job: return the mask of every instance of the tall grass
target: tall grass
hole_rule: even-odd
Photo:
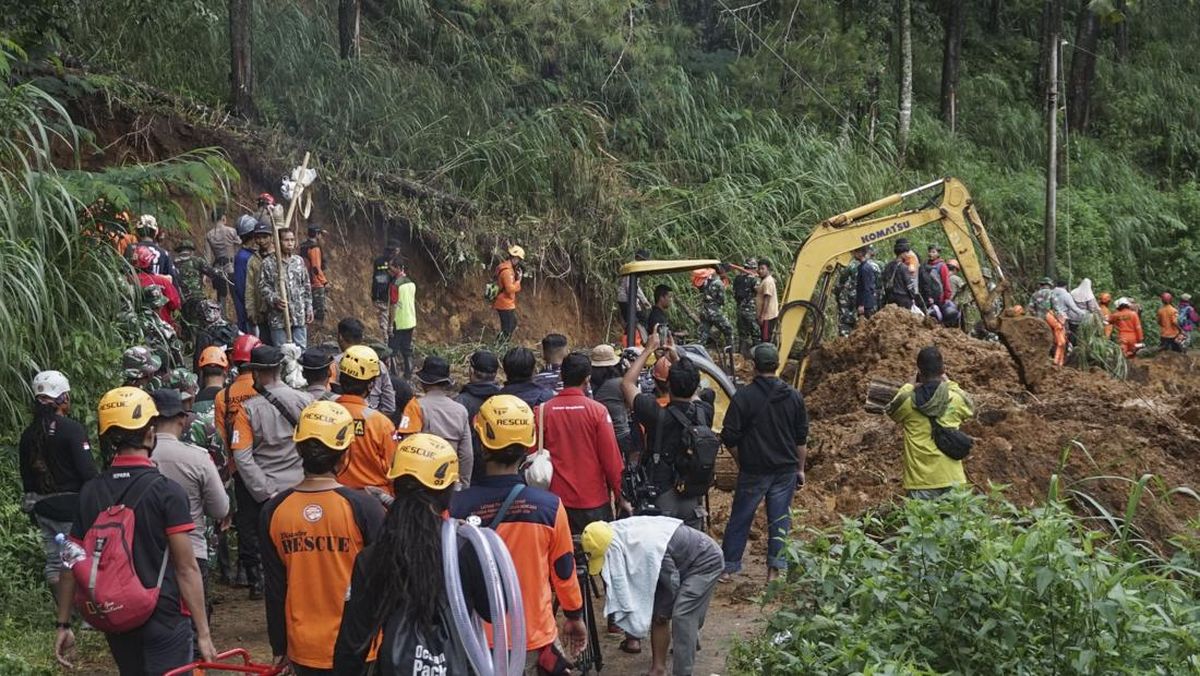
[[[20,428],[30,399],[29,378],[38,370],[54,368],[64,371],[72,382],[79,411],[116,377],[120,351],[117,317],[122,308],[132,304],[132,287],[126,282],[129,269],[106,242],[84,233],[95,224],[80,221],[85,209],[103,199],[109,210],[156,214],[166,227],[178,226],[184,213],[174,199],[187,196],[211,200],[221,197],[234,170],[217,151],[198,151],[178,159],[151,165],[116,166],[100,172],[58,168],[52,160],[56,153],[70,155],[81,149],[83,134],[57,100],[33,84],[7,84],[13,56],[21,54],[16,46],[8,43],[0,52],[0,228],[0,388],[0,438],[11,438]]]

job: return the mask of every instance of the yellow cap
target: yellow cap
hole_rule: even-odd
[[[354,420],[349,411],[341,405],[331,401],[315,401],[302,410],[293,438],[296,443],[311,439],[315,439],[328,448],[342,452],[352,443]]]
[[[127,430],[139,430],[147,426],[159,412],[151,396],[142,389],[133,387],[118,387],[107,392],[100,400],[98,406],[98,422],[99,432],[101,436],[114,427]]]
[[[509,256],[518,258],[524,260],[526,255],[524,248],[518,245],[511,245],[508,249]]]
[[[488,450],[500,450],[515,444],[531,447],[536,442],[534,413],[527,403],[513,395],[495,395],[484,401],[474,421],[474,428],[483,447]]]
[[[376,352],[371,348],[364,345],[356,345],[348,348],[340,359],[338,367],[341,374],[360,380],[368,380],[380,376],[381,372],[380,360]]]
[[[594,576],[600,574],[604,564],[606,553],[614,537],[614,531],[609,523],[602,521],[595,521],[586,526],[581,535],[580,542],[583,549],[588,558],[588,574]]]
[[[458,458],[455,449],[441,437],[426,433],[419,433],[406,437],[397,447],[386,478],[393,479],[403,476],[412,476],[425,486],[432,489],[439,490],[453,486],[459,476]]]

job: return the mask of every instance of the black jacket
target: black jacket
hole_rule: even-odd
[[[485,400],[501,392],[500,386],[494,382],[469,383],[464,386],[455,400],[467,409],[468,419],[472,424],[472,436],[474,455],[475,460],[471,480],[471,485],[475,485],[476,481],[486,475],[486,463],[483,456],[482,447],[478,434],[474,430],[474,420]]]
[[[754,474],[766,474],[797,470],[798,462],[796,447],[807,443],[809,424],[803,397],[793,388],[775,376],[758,376],[752,383],[735,394],[727,411],[721,435],[722,442],[728,447],[736,448],[740,470]]]

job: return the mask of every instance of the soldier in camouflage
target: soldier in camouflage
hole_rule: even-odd
[[[734,340],[733,327],[724,313],[725,286],[719,274],[710,267],[693,272],[693,283],[702,295],[700,306],[700,320],[697,333],[697,342],[702,345],[707,345],[713,329],[719,330],[726,341],[730,343]]]
[[[857,323],[857,305],[855,300],[860,262],[857,258],[852,258],[850,262],[846,265],[838,276],[835,291],[838,310],[838,335],[843,336],[849,335]]]
[[[295,234],[289,230],[279,232],[280,246],[283,258],[283,285],[286,296],[280,296],[279,266],[273,255],[264,261],[260,285],[261,294],[268,311],[268,320],[274,345],[283,345],[286,341],[284,308],[287,308],[291,323],[291,342],[302,348],[307,347],[307,325],[313,321],[313,310],[310,281],[307,265],[302,258],[295,254],[296,246]]]
[[[182,304],[181,314],[182,318],[182,331],[184,339],[191,340],[202,321],[203,305],[207,300],[203,285],[205,276],[215,285],[218,274],[224,274],[214,269],[204,258],[195,254],[195,244],[189,239],[185,239],[176,246],[176,255],[174,259],[174,266],[176,271],[175,282],[181,296]]]
[[[172,368],[184,365],[183,347],[173,328],[159,316],[158,310],[168,302],[161,286],[150,285],[142,288],[142,304],[138,319],[145,343],[158,357],[161,365]]]
[[[759,279],[757,272],[757,260],[750,258],[745,263],[745,267],[738,268],[740,274],[734,278],[732,285],[734,299],[736,306],[738,351],[747,356],[751,348],[761,342],[761,329],[757,323],[756,289]]]
[[[1044,277],[1039,282],[1039,286],[1038,290],[1034,292],[1026,308],[1027,312],[1032,316],[1041,318],[1045,317],[1047,313],[1053,310],[1053,303],[1052,299],[1054,286],[1053,280],[1048,277]]]
[[[122,355],[123,385],[140,388],[148,392],[163,387],[158,375],[162,367],[162,360],[146,346],[139,345],[127,349]]]

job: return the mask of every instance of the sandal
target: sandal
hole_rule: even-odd
[[[635,638],[626,638],[619,644],[619,649],[624,653],[636,655],[641,653],[642,649],[640,645],[640,640]],[[636,643],[636,647],[630,646],[631,642]]]

